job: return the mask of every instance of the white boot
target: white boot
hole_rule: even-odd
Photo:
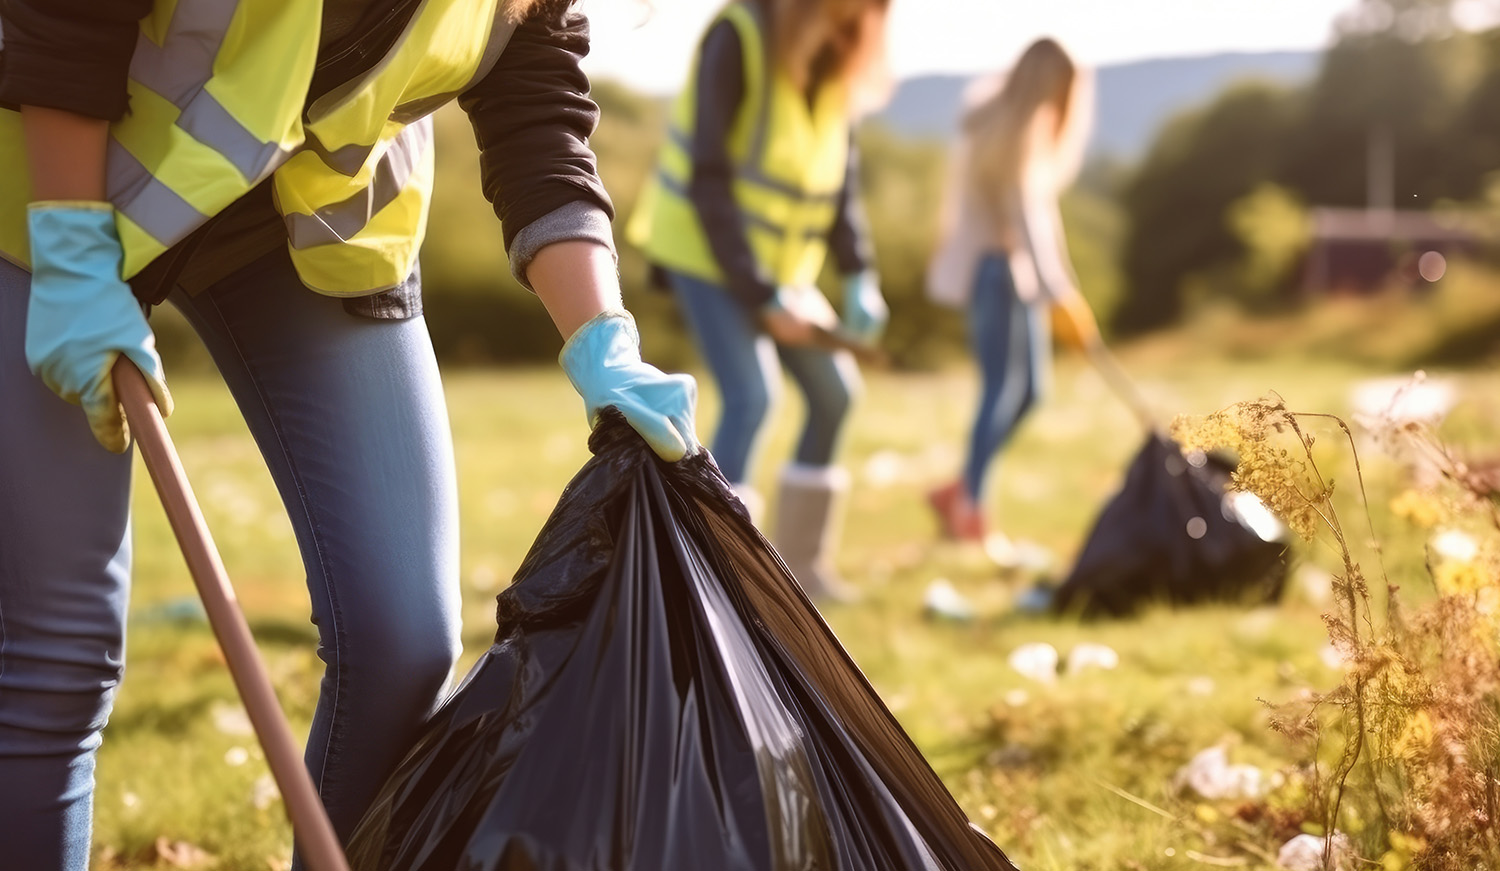
[[[816,600],[852,601],[859,596],[839,577],[832,564],[832,555],[837,549],[841,533],[845,497],[849,489],[849,475],[839,467],[790,464],[783,471],[777,505],[775,543],[780,554],[808,596]]]

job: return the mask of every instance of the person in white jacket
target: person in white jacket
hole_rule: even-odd
[[[1052,342],[1051,317],[1061,317],[1060,332],[1083,345],[1099,341],[1097,324],[1078,288],[1065,241],[1057,199],[1077,173],[1091,116],[1092,79],[1053,38],[1031,43],[1006,76],[983,80],[970,89],[960,140],[952,161],[941,242],[928,271],[928,291],[935,300],[964,310],[968,316],[971,344],[982,374],[982,389],[964,467],[956,480],[928,494],[944,537],[995,544],[996,535],[987,530],[983,510],[986,477],[992,461],[1044,390]]]

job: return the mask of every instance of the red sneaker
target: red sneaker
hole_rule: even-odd
[[[927,498],[937,516],[942,537],[963,541],[983,542],[986,536],[984,519],[979,508],[968,495],[961,482],[956,481],[948,485],[929,492]]]

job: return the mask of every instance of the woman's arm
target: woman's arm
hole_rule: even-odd
[[[108,122],[67,111],[24,104],[20,110],[31,180],[33,201],[101,201],[105,199],[105,174]]]
[[[583,325],[602,312],[623,309],[613,253],[602,245],[589,241],[564,241],[551,244],[541,249],[532,260],[529,275],[534,289],[562,336],[571,336]]]
[[[517,278],[536,291],[564,336],[602,310],[621,308],[611,225],[613,206],[597,173],[596,159],[587,141],[597,125],[599,110],[589,96],[589,83],[579,64],[589,49],[588,20],[564,0],[551,0],[540,5],[517,29],[493,70],[458,99],[473,125],[481,153],[481,184],[502,222],[505,245]]]
[[[470,116],[481,151],[482,186],[504,224],[504,239],[516,277],[534,289],[566,341],[558,360],[585,404],[591,422],[597,422],[602,408],[615,407],[662,459],[674,461],[699,450],[694,428],[696,385],[689,375],[668,375],[642,361],[634,320],[622,307],[610,222],[614,210],[600,180],[588,139],[598,120],[598,108],[588,97],[589,82],[578,64],[588,50],[588,20],[570,11],[571,0],[547,0],[517,28],[495,68],[483,80],[460,97],[460,104]]]
[[[1060,308],[1071,322],[1078,341],[1087,347],[1100,341],[1097,323],[1087,302],[1079,290],[1075,271],[1069,254],[1056,191],[1049,176],[1039,173],[1032,173],[1022,179],[1019,192],[1019,219],[1015,223],[1019,243],[1032,262],[1040,292]]]
[[[89,0],[0,0],[0,21],[4,34],[4,66],[0,73],[0,102],[21,107],[22,123],[31,179],[33,200],[102,201],[105,197],[105,161],[108,122],[122,117],[127,108],[126,75],[138,34],[137,20],[150,11],[150,0],[122,0],[100,3]]]

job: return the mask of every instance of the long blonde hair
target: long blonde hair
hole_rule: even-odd
[[[765,0],[772,22],[770,38],[772,56],[798,89],[805,91],[815,79],[842,83],[847,87],[853,107],[866,110],[883,100],[889,89],[885,47],[886,23],[890,0]]]
[[[1018,186],[1037,169],[1045,169],[1056,192],[1066,187],[1078,175],[1092,117],[1092,74],[1078,65],[1055,39],[1043,38],[1031,44],[1022,54],[996,93],[972,106],[962,122],[969,144],[969,175],[987,196],[997,196]]]

